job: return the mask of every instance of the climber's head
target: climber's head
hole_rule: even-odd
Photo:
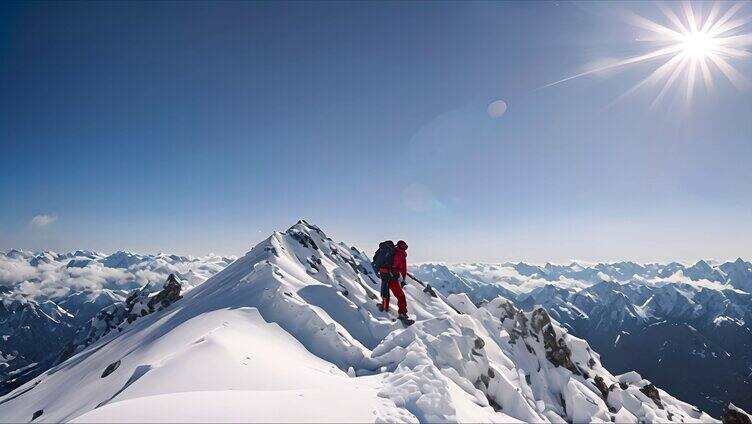
[[[406,242],[402,240],[399,240],[397,244],[397,247],[403,250],[407,250],[408,248],[408,246]]]

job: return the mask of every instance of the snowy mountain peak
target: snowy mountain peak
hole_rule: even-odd
[[[114,253],[101,259],[100,262],[105,266],[112,268],[122,268],[126,269],[133,265],[143,261],[145,257],[141,255],[134,254],[130,252],[122,251],[118,251]]]
[[[112,420],[180,421],[199,404],[219,419],[231,417],[245,421],[356,421],[575,422],[595,420],[625,422],[709,422],[713,418],[674,398],[638,376],[629,379],[611,374],[585,341],[572,336],[541,307],[525,313],[500,296],[480,306],[473,305],[464,294],[447,297],[416,280],[404,286],[410,312],[417,322],[407,328],[389,312],[378,311],[378,285],[366,253],[328,238],[321,229],[302,220],[283,233],[275,233],[202,284],[152,310],[157,296],[135,297],[146,313],[93,342],[59,365],[0,399],[0,421],[59,421],[98,422]],[[325,399],[337,399],[343,408],[320,408]],[[169,411],[154,406],[169,403]]]

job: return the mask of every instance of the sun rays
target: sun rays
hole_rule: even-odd
[[[749,60],[752,55],[745,48],[752,43],[752,33],[746,32],[747,26],[752,20],[752,15],[741,15],[745,2],[729,3],[715,2],[706,13],[700,7],[695,7],[689,2],[683,2],[677,10],[663,4],[657,4],[666,22],[660,23],[633,13],[628,14],[628,22],[646,32],[637,40],[651,45],[645,53],[621,59],[607,65],[595,67],[546,85],[541,88],[557,85],[580,77],[641,63],[653,62],[657,66],[646,76],[613,101],[611,105],[640,90],[652,87],[658,90],[650,106],[655,107],[674,89],[684,88],[679,94],[687,104],[692,102],[698,85],[703,85],[709,91],[713,91],[715,85],[714,78],[719,73],[738,89],[748,88],[751,84],[731,63],[737,60]]]

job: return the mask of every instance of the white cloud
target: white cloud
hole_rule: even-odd
[[[170,273],[175,273],[181,276],[187,276],[189,285],[199,284],[225,267],[226,263],[220,257],[212,256],[184,260],[158,256],[142,256],[140,261],[126,269],[108,267],[100,262],[105,258],[101,255],[82,266],[68,266],[71,260],[85,261],[90,258],[76,257],[72,254],[41,253],[20,255],[0,252],[0,285],[11,287],[13,292],[27,297],[57,299],[65,296],[74,291],[98,291],[102,289],[121,290],[128,291],[150,283],[159,285],[165,281]]]
[[[55,215],[43,214],[35,215],[30,222],[31,225],[37,227],[44,227],[49,225],[55,222],[59,218]]]

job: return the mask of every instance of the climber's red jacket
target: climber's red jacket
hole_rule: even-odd
[[[407,246],[405,242],[400,241],[395,249],[393,262],[392,269],[404,278],[402,279],[406,278],[407,272],[407,260],[406,262],[407,254],[406,250]]]

